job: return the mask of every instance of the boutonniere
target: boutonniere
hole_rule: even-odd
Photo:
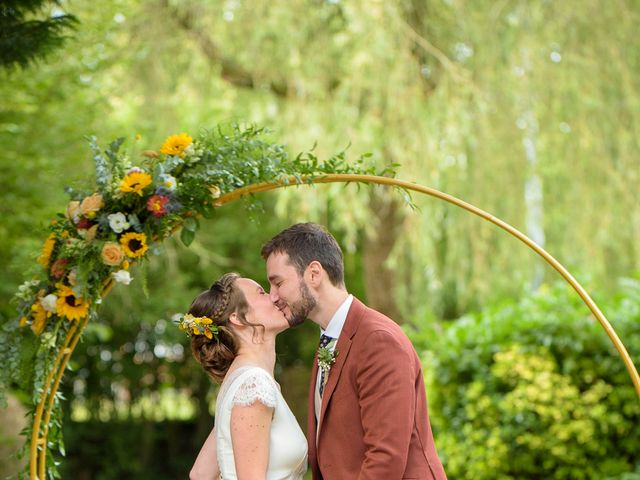
[[[327,375],[331,367],[335,362],[338,353],[337,349],[330,349],[335,344],[336,340],[335,339],[330,342],[324,347],[319,348],[318,353],[318,367]]]

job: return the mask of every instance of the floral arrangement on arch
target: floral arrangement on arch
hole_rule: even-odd
[[[262,181],[287,181],[292,175],[298,182],[328,173],[375,173],[365,167],[361,158],[351,165],[346,162],[343,152],[321,163],[312,153],[305,153],[291,159],[283,146],[265,140],[265,131],[260,128],[232,126],[227,133],[221,128],[203,132],[196,140],[186,133],[169,136],[158,150],[143,151],[138,165],[122,150],[123,138],[115,140],[102,152],[94,137],[90,139],[96,170],[96,188],[85,192],[68,190],[71,198],[65,210],[49,226],[50,233],[37,260],[42,267],[41,276],[23,283],[14,299],[18,306],[20,327],[28,327],[39,336],[62,319],[73,323],[92,314],[99,303],[106,283],[110,281],[127,285],[133,280],[129,268],[136,262],[144,261],[151,250],[179,228],[184,244],[190,244],[199,228],[199,217],[210,215],[219,196],[238,188]]]
[[[233,125],[204,131],[194,138],[185,133],[169,136],[157,150],[147,150],[134,155],[122,148],[125,139],[119,138],[103,150],[93,136],[89,139],[95,165],[95,184],[84,190],[67,189],[70,199],[67,205],[48,226],[48,234],[37,260],[39,265],[34,276],[20,286],[13,299],[19,315],[0,324],[0,406],[6,405],[8,388],[17,388],[31,398],[33,413],[43,405],[41,396],[53,374],[52,368],[71,334],[82,331],[88,321],[97,317],[97,308],[110,287],[117,283],[127,285],[132,281],[131,266],[145,262],[150,254],[159,252],[161,242],[179,230],[182,241],[188,246],[193,240],[203,218],[211,218],[219,197],[234,190],[261,182],[312,183],[317,176],[338,173],[377,174],[374,169],[365,165],[366,155],[348,163],[343,152],[321,161],[310,151],[290,158],[284,146],[269,140],[265,129]],[[64,452],[61,424],[61,396],[56,392],[48,420],[47,448]],[[28,438],[33,437],[35,415],[28,415],[29,423],[22,433]],[[46,456],[48,476],[52,478],[57,475],[56,461]],[[216,334],[201,322],[192,324],[207,335]]]

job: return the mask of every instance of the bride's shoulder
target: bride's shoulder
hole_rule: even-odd
[[[249,406],[258,401],[269,407],[275,408],[277,403],[278,391],[275,381],[271,375],[262,368],[254,366],[246,366],[239,368],[233,372],[235,378],[232,380],[234,385],[233,404],[243,406]]]

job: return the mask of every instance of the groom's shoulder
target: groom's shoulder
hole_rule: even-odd
[[[408,339],[400,326],[392,319],[380,312],[367,306],[363,302],[358,302],[357,307],[362,307],[362,320],[358,330],[362,329],[363,333],[369,333],[375,331],[384,331],[394,336],[397,336],[403,339]]]

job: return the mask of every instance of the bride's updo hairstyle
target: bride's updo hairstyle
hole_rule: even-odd
[[[217,332],[211,339],[204,335],[191,335],[191,342],[192,351],[194,356],[208,374],[217,382],[221,383],[238,351],[239,344],[228,322],[231,314],[235,312],[242,323],[248,324],[245,317],[249,307],[243,292],[235,285],[235,281],[241,276],[236,273],[226,273],[207,290],[199,294],[193,301],[188,312],[195,317],[208,317],[213,321],[213,325],[217,326]]]

